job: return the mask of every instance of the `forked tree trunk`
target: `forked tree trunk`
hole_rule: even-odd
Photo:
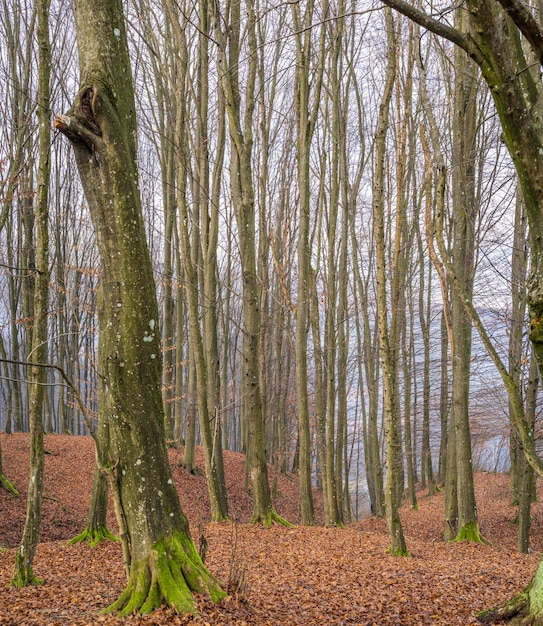
[[[194,612],[192,592],[207,593],[216,601],[224,595],[219,583],[204,567],[192,541],[187,520],[181,509],[167,456],[161,388],[161,357],[158,327],[158,308],[150,258],[143,223],[136,162],[136,127],[134,94],[121,0],[75,0],[75,11],[81,78],[81,86],[70,112],[56,118],[55,126],[70,139],[95,229],[102,270],[102,306],[99,313],[101,375],[108,399],[109,443],[108,466],[128,577],[127,586],[121,597],[108,608],[126,615],[136,612],[147,613],[164,603],[180,612]]]

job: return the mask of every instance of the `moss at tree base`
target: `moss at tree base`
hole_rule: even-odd
[[[395,557],[411,557],[411,555],[407,549],[401,549],[393,550],[392,548],[388,548],[390,549],[387,549],[387,554],[388,554]]]
[[[528,615],[529,599],[529,587],[528,587],[504,605],[477,613],[476,616],[477,620],[482,623],[492,623],[496,621],[503,621],[512,624],[532,624],[532,621],[524,621],[530,619]]]
[[[180,614],[195,614],[193,593],[207,594],[215,603],[226,596],[219,583],[204,566],[190,538],[179,533],[154,544],[149,553],[149,557],[131,565],[130,574],[126,589],[117,601],[102,611],[103,614],[117,611],[120,616],[126,616],[134,613],[147,614],[164,604]]]
[[[31,565],[25,565],[23,562],[23,557],[19,551],[18,551],[15,558],[15,566],[14,575],[10,584],[17,588],[22,588],[31,585],[41,585],[44,581],[35,576]]]
[[[253,515],[250,521],[250,524],[260,524],[265,527],[269,527],[276,523],[288,527],[295,527],[295,525],[291,523],[287,520],[281,516],[272,508],[267,514],[258,516]]]
[[[500,621],[515,626],[543,626],[543,562],[540,563],[537,570],[529,585],[522,591],[506,603],[498,607],[480,612],[476,615],[477,620],[482,623],[492,623],[496,621]]]
[[[485,545],[489,545],[489,543],[480,533],[479,526],[477,522],[469,522],[462,527],[456,536],[452,541],[454,542],[465,541],[482,544]]]
[[[102,541],[107,540],[117,542],[121,540],[108,530],[106,526],[95,529],[91,529],[87,526],[84,531],[75,537],[68,541],[68,545],[73,545],[79,543],[87,542],[92,547],[94,547]]]

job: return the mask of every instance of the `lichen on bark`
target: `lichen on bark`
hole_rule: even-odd
[[[225,595],[219,583],[204,566],[192,541],[187,520],[181,509],[167,454],[161,388],[162,365],[160,339],[156,322],[159,318],[152,266],[146,239],[138,181],[134,92],[121,0],[75,0],[76,31],[81,72],[81,87],[68,114],[56,118],[55,125],[71,142],[95,230],[101,265],[101,280],[98,312],[99,334],[99,374],[103,388],[100,395],[101,413],[107,416],[107,459],[100,458],[100,466],[107,472],[112,490],[128,581],[125,591],[107,610],[127,615],[134,612],[147,613],[164,603],[179,612],[194,612],[193,592],[206,593],[215,601]]]

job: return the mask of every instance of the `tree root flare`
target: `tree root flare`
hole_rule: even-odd
[[[99,542],[107,540],[117,542],[121,539],[109,531],[107,527],[104,526],[96,529],[91,529],[87,526],[84,531],[75,537],[68,541],[68,545],[73,545],[79,543],[87,542],[91,547],[95,547]]]
[[[15,572],[12,580],[10,584],[14,587],[18,588],[22,588],[31,585],[40,585],[43,583],[43,579],[40,579],[35,576],[31,567],[30,568],[20,567],[16,565]]]
[[[535,624],[535,622],[529,621],[524,621],[530,619],[528,614],[529,604],[529,587],[510,600],[504,605],[477,613],[476,617],[478,621],[485,624],[501,620],[513,624]]]
[[[147,614],[164,604],[180,614],[195,614],[193,592],[206,594],[215,602],[226,596],[219,583],[204,566],[191,540],[179,533],[154,544],[148,557],[136,563],[132,563],[127,587],[117,601],[102,611],[103,615],[116,611],[121,617],[133,614]]]
[[[274,523],[288,527],[293,528],[296,526],[281,516],[272,508],[267,514],[263,515],[253,515],[249,523],[254,525],[259,524],[265,527],[271,527]]]
[[[480,532],[479,527],[477,522],[471,522],[464,525],[460,530],[454,539],[452,539],[452,542],[467,541],[484,545],[490,545],[490,542],[483,537]]]

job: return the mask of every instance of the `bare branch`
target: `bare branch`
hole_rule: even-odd
[[[382,3],[401,13],[428,30],[436,34],[445,38],[461,47],[469,54],[473,53],[473,42],[468,36],[459,30],[441,22],[431,17],[425,12],[420,10],[410,3],[403,0],[381,0]]]

